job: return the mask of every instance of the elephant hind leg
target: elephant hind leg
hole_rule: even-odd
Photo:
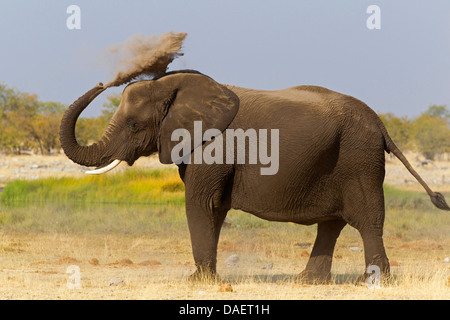
[[[390,280],[390,268],[389,261],[386,254],[383,242],[382,235],[382,231],[372,230],[368,230],[364,229],[359,231],[363,240],[366,270],[364,274],[357,279],[356,283],[365,282],[370,275],[375,271],[374,277],[379,277],[379,281],[385,282]],[[372,268],[376,266],[377,270]]]
[[[347,223],[343,220],[331,220],[319,223],[318,222],[317,234],[315,242],[308,262],[305,269],[297,278],[298,281],[309,283],[326,283],[331,281],[331,272],[332,258],[336,242],[342,230]]]
[[[345,200],[343,216],[350,225],[359,231],[363,241],[364,248],[365,266],[366,268],[364,274],[358,278],[357,282],[364,281],[369,277],[372,272],[368,270],[369,266],[379,269],[381,280],[388,280],[390,276],[390,272],[389,261],[386,254],[383,241],[383,230],[385,214],[384,201],[384,196],[382,180],[377,181],[377,183],[370,183],[370,181],[361,179],[357,185]]]

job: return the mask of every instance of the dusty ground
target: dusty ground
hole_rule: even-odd
[[[353,281],[363,270],[363,253],[349,250],[348,244],[359,244],[359,240],[349,233],[339,240],[334,259],[333,274],[335,283],[328,285],[311,285],[295,283],[293,278],[305,267],[310,251],[308,243],[312,238],[299,239],[303,245],[290,242],[278,243],[275,252],[270,241],[256,245],[244,241],[245,235],[238,236],[226,232],[219,247],[218,270],[222,277],[223,283],[190,283],[185,278],[194,271],[187,233],[174,241],[169,239],[153,239],[148,237],[104,236],[76,236],[56,234],[24,235],[0,235],[0,299],[201,299],[355,299],[450,299],[450,264],[446,262],[449,244],[423,240],[406,242],[394,238],[389,240],[388,254],[391,258],[393,281],[379,289],[370,289],[365,285],[354,285]],[[79,267],[80,287],[74,288],[73,274],[68,268],[74,265]],[[226,259],[233,255],[240,256],[237,265],[230,266]],[[228,288],[222,284],[229,283]]]

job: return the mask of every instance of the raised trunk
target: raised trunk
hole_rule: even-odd
[[[88,146],[81,146],[77,141],[75,134],[76,121],[82,112],[89,104],[96,97],[106,89],[101,82],[92,89],[76,100],[68,109],[65,113],[61,121],[60,130],[60,138],[61,146],[69,159],[81,165],[90,167],[94,166],[98,167],[107,164],[103,158],[106,145],[103,137],[97,142]]]

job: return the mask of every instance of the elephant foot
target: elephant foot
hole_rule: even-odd
[[[304,284],[310,284],[314,285],[325,284],[332,284],[333,282],[331,277],[331,273],[319,273],[307,270],[303,270],[297,277],[296,275],[295,281]]]
[[[193,282],[216,283],[220,283],[222,281],[220,276],[215,272],[207,272],[196,270],[194,273],[187,277],[187,280]]]
[[[365,286],[368,278],[369,276],[369,275],[365,273],[366,274],[363,274],[359,276],[355,279],[354,284],[356,286]]]
[[[366,286],[369,288],[376,288],[381,286],[382,285],[388,285],[393,282],[390,273],[388,272],[383,272],[381,273],[373,273],[371,274],[365,273],[357,278],[356,279],[354,283],[355,285],[360,286]]]

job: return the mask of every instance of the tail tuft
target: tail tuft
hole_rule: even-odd
[[[441,193],[435,192],[436,196],[430,196],[432,202],[437,208],[450,211],[450,209],[446,202],[444,197]]]

